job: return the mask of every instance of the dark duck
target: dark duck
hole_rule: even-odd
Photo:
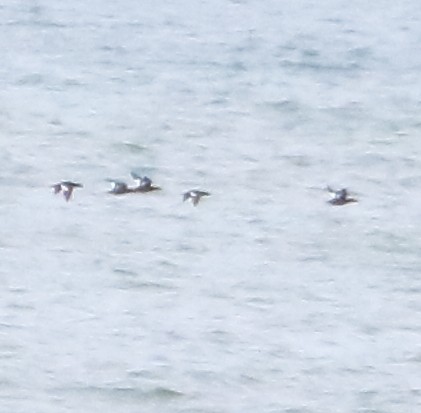
[[[108,192],[111,194],[117,195],[121,195],[134,192],[133,188],[129,188],[127,184],[124,182],[116,180],[109,179],[108,181],[110,182],[112,187],[110,191]]]
[[[354,203],[358,202],[357,199],[350,197],[349,194],[348,190],[346,188],[338,189],[340,190],[335,190],[328,186],[326,189],[331,193],[333,197],[327,202],[331,204],[331,205],[338,206],[344,205],[350,203]]]
[[[115,195],[121,195],[131,193],[145,193],[157,190],[162,190],[159,186],[153,184],[151,179],[145,176],[143,178],[135,173],[130,173],[137,186],[131,186],[133,187],[128,186],[125,182],[117,180],[109,179],[108,180],[110,183],[111,181],[112,189],[108,192]]]
[[[52,186],[53,190],[55,194],[62,192],[64,197],[67,202],[71,199],[73,191],[76,188],[82,188],[83,186],[82,184],[73,182],[71,181],[62,181],[53,185]]]
[[[134,192],[139,192],[144,193],[159,190],[162,188],[152,183],[152,180],[146,176],[140,176],[132,171],[131,175],[134,181],[136,182],[137,186],[133,188]]]
[[[205,191],[197,190],[190,190],[183,194],[183,201],[190,200],[194,206],[197,206],[202,197],[209,196],[210,196],[210,193]]]

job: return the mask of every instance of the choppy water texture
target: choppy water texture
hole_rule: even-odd
[[[421,3],[416,0],[396,2],[281,0],[85,1],[1,1],[0,6],[1,88],[0,113],[0,219],[0,412],[187,412],[296,413],[343,412],[388,413],[415,412],[421,408],[421,242],[419,224],[421,216],[421,79]],[[149,176],[165,189],[158,193],[120,197],[109,196],[107,178],[128,179],[130,170]],[[335,208],[326,203],[325,185],[346,186],[361,200],[358,204]],[[49,186],[63,178],[84,183],[71,203],[51,194]],[[196,187],[213,193],[196,207],[182,202],[181,193]]]

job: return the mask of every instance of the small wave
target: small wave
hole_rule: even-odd
[[[159,399],[170,399],[183,396],[184,395],[182,392],[176,391],[172,389],[164,387],[158,387],[148,392],[147,393],[148,397]]]
[[[113,387],[103,386],[87,386],[82,388],[62,389],[55,389],[59,392],[73,392],[79,395],[89,396],[94,396],[103,399],[105,398],[111,400],[124,400],[128,402],[135,401],[151,401],[149,400],[157,401],[161,400],[164,401],[169,400],[183,396],[183,393],[166,387],[160,386],[150,389],[145,389],[138,387],[126,386],[128,387],[118,386]]]
[[[18,85],[31,85],[29,86],[39,85],[44,83],[44,78],[41,74],[35,73],[21,77],[18,81]]]
[[[114,268],[113,271],[115,273],[124,275],[133,276],[137,276],[137,273],[133,271],[127,269],[121,268]]]
[[[336,72],[343,73],[347,73],[354,72],[361,69],[360,65],[355,62],[351,62],[347,64],[333,63],[324,63],[308,61],[297,61],[285,59],[281,63],[281,67],[290,68],[296,70],[306,70],[315,71],[323,73]]]
[[[126,290],[144,290],[148,289],[166,291],[170,291],[174,289],[172,286],[161,283],[149,281],[126,280],[121,283],[117,286],[121,289]]]
[[[145,151],[146,149],[146,147],[142,145],[125,141],[127,142],[118,143],[114,145],[117,149],[125,151],[131,153],[141,153]]]

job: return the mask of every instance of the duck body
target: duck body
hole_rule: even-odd
[[[344,188],[338,190],[334,190],[330,187],[328,185],[327,189],[333,196],[333,198],[327,202],[334,206],[340,206],[351,203],[355,203],[358,202],[357,199],[350,197],[349,194],[348,189]]]
[[[133,188],[134,192],[138,192],[143,193],[159,190],[162,188],[152,183],[152,180],[146,176],[143,177],[138,175],[137,174],[132,172],[131,175],[133,179],[137,184],[137,186]]]
[[[111,181],[112,189],[108,192],[115,195],[121,195],[131,193],[145,193],[157,190],[162,190],[159,186],[153,184],[151,179],[146,176],[142,177],[132,172],[131,175],[133,179],[136,183],[136,186],[129,186],[123,181],[108,179],[109,183]]]
[[[58,194],[58,193],[62,192],[64,197],[67,202],[71,199],[73,191],[76,188],[82,188],[83,186],[82,184],[73,182],[71,181],[62,181],[60,182],[55,184],[51,186],[53,189],[54,194]]]
[[[129,188],[127,184],[124,182],[120,181],[110,180],[112,187],[109,193],[115,195],[121,195],[134,192],[134,190],[133,188]]]
[[[183,201],[191,200],[191,201],[194,206],[197,206],[202,197],[208,196],[212,195],[208,192],[194,189],[195,190],[190,190],[184,193],[183,196]]]

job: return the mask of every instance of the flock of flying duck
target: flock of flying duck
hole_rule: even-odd
[[[134,186],[128,186],[126,182],[116,180],[108,179],[112,186],[112,188],[108,193],[115,195],[122,195],[132,193],[146,193],[159,190],[162,188],[154,184],[151,179],[146,176],[140,176],[132,172],[131,175],[136,185]],[[53,192],[56,194],[62,193],[66,202],[71,199],[74,189],[79,188],[83,188],[83,184],[70,181],[62,181],[53,185],[52,184]],[[183,194],[183,201],[190,200],[194,206],[197,206],[201,198],[206,196],[210,196],[210,192],[194,189],[188,191]]]
[[[146,193],[154,191],[161,190],[161,188],[153,183],[151,179],[146,176],[140,176],[132,171],[131,175],[136,184],[135,186],[130,187],[123,181],[108,179],[112,186],[112,188],[108,193],[115,195],[122,195],[132,193]],[[327,202],[334,206],[340,206],[345,204],[359,202],[350,196],[348,190],[344,188],[337,190],[332,189],[330,186],[327,186],[327,190],[333,197]],[[70,200],[75,188],[83,188],[82,184],[69,181],[62,181],[51,186],[55,194],[62,193],[66,201]],[[183,195],[183,201],[190,200],[194,206],[197,206],[202,197],[210,196],[210,192],[195,189],[187,191]]]

